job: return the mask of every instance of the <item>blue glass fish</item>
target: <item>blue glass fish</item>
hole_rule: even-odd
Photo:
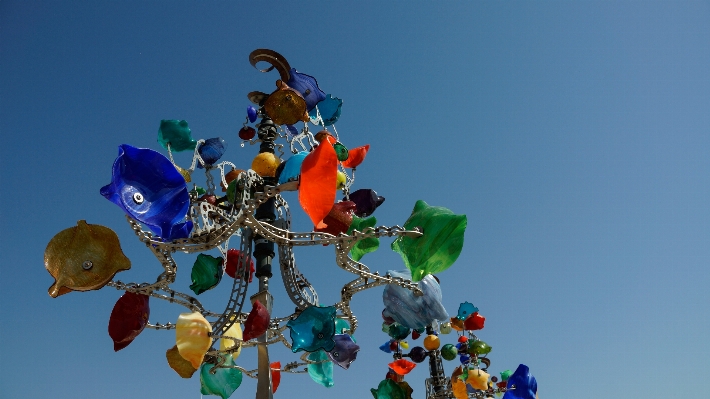
[[[297,72],[295,68],[291,68],[290,73],[290,78],[287,84],[289,87],[299,92],[303,97],[306,103],[307,111],[311,111],[315,106],[317,104],[326,98],[325,94],[319,87],[316,79],[309,75]]]
[[[442,303],[442,292],[439,285],[433,276],[427,275],[417,284],[424,295],[416,296],[408,289],[392,284],[387,285],[383,292],[383,301],[385,308],[383,315],[392,317],[397,322],[407,327],[414,329],[422,328],[436,321],[443,321],[448,320],[448,315]],[[411,280],[411,273],[407,270],[403,271],[387,271],[394,277],[399,277],[404,279]]]
[[[507,390],[502,399],[536,399],[537,387],[537,383],[535,377],[531,375],[528,367],[521,363],[516,370],[507,381]],[[511,389],[514,385],[515,389]]]
[[[153,150],[134,147],[123,143],[119,148],[118,156],[113,165],[111,183],[101,188],[100,193],[106,198],[117,205],[133,218],[146,225],[158,236],[166,240],[171,240],[188,237],[193,226],[192,221],[183,222],[189,210],[190,200],[185,181],[182,176],[165,156]]]

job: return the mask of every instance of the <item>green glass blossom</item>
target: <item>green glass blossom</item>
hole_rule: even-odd
[[[242,373],[239,369],[231,368],[218,368],[215,374],[211,374],[210,369],[215,365],[204,362],[200,369],[201,394],[206,395],[212,395],[219,396],[223,399],[229,398],[236,389],[241,385],[243,377]],[[234,366],[235,364],[231,354],[227,356],[226,366]]]
[[[450,210],[443,207],[430,206],[420,199],[415,205],[412,213],[404,225],[404,229],[411,230],[417,228],[424,234],[419,237],[400,236],[392,244],[392,249],[401,255],[407,268],[412,272],[412,281],[417,282],[427,275],[441,272],[449,268],[459,256],[463,246],[463,241],[467,220],[466,215],[456,215]]]
[[[162,120],[160,126],[158,136],[158,141],[164,149],[168,150],[168,142],[170,145],[170,150],[173,151],[178,152],[195,149],[197,142],[191,136],[191,131],[188,126],[188,123],[184,120]]]
[[[198,295],[215,287],[221,280],[223,273],[222,267],[223,259],[222,257],[215,257],[204,254],[199,254],[193,266],[191,274],[192,285],[190,285],[190,289]]]
[[[334,337],[335,333],[335,323],[336,309],[334,306],[326,307],[310,306],[301,312],[296,319],[291,320],[287,323],[287,327],[291,330],[290,335],[293,342],[291,350],[295,353],[302,350],[309,352],[314,352],[322,349],[326,351],[332,350],[335,345]]]
[[[333,375],[333,364],[330,360],[326,352],[319,350],[308,355],[307,359],[317,363],[309,363],[307,367],[309,376],[317,383],[328,388],[334,386]]]
[[[375,399],[406,399],[406,394],[404,390],[394,381],[390,379],[386,379],[380,382],[377,389],[371,389],[371,392],[374,398]]]
[[[379,247],[379,238],[373,237],[368,237],[357,242],[353,247],[350,252],[352,259],[358,262],[365,254],[376,251]],[[353,216],[351,224],[347,232],[348,235],[352,235],[352,231],[356,230],[361,232],[367,228],[375,227],[377,221],[375,217],[361,218]]]

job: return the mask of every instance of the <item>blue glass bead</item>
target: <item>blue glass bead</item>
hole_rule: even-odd
[[[138,148],[122,143],[119,147],[119,153],[113,165],[111,183],[101,188],[100,193],[106,198],[117,205],[133,218],[146,225],[158,236],[166,240],[171,240],[188,237],[193,226],[192,221],[183,222],[188,212],[190,200],[185,181],[183,177],[166,157],[154,150]]]
[[[247,109],[247,115],[250,122],[250,123],[254,123],[257,119],[257,110],[252,106],[248,106]]]
[[[294,181],[300,174],[301,170],[301,166],[305,158],[309,153],[304,151],[293,155],[289,158],[283,163],[283,168],[278,176],[278,184],[283,184],[293,179]]]
[[[535,377],[531,375],[528,367],[521,363],[514,373],[507,379],[507,387],[508,389],[502,399],[536,399],[537,387],[537,383]],[[511,389],[514,384],[515,389]]]
[[[466,364],[470,362],[470,356],[466,355],[461,355],[459,358],[459,359],[462,364]]]
[[[290,335],[293,342],[292,349],[293,353],[303,350],[309,352],[313,352],[322,349],[326,351],[332,350],[335,345],[334,337],[335,333],[335,322],[336,310],[335,306],[325,307],[310,306],[301,312],[295,319],[291,320],[287,323],[287,327],[291,330]]]
[[[227,145],[226,141],[220,137],[208,139],[197,149],[199,154],[207,165],[212,165],[218,161],[226,151]],[[202,168],[202,165],[198,163],[198,167]]]
[[[310,363],[307,367],[309,376],[317,383],[328,388],[334,386],[333,375],[333,363],[329,359],[328,355],[324,351],[320,350],[319,351],[308,354],[307,359],[317,363]]]
[[[405,288],[393,284],[387,285],[383,291],[383,302],[385,306],[384,315],[392,317],[398,323],[410,328],[415,329],[423,328],[437,321],[443,321],[448,320],[448,315],[442,303],[442,293],[439,285],[433,276],[427,275],[417,284],[424,295],[419,296],[415,296],[413,292]],[[411,280],[411,273],[407,270],[403,271],[387,271],[391,276]]]
[[[419,363],[423,362],[426,358],[428,354],[428,353],[424,348],[417,346],[411,349],[409,353],[409,356],[414,362]]]
[[[352,362],[356,359],[357,353],[360,349],[349,334],[336,334],[334,337],[335,345],[333,349],[327,352],[330,359],[341,367],[347,370]]]
[[[319,112],[323,122],[322,126],[329,126],[334,124],[340,118],[343,102],[340,98],[334,97],[329,93],[326,98],[317,105],[317,110],[314,108],[309,111],[309,116],[313,124],[320,124],[317,118]]]
[[[464,320],[473,313],[478,312],[479,309],[472,304],[468,302],[465,302],[460,304],[458,311],[457,318],[460,320]]]
[[[299,92],[303,97],[306,103],[307,112],[311,110],[320,102],[325,99],[326,95],[319,87],[316,79],[309,75],[297,72],[295,68],[290,69],[290,78],[287,84],[289,87]]]

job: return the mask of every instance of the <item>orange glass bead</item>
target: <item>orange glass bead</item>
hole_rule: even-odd
[[[440,341],[439,337],[433,334],[431,334],[424,338],[423,344],[426,350],[434,350],[438,349],[440,345]]]

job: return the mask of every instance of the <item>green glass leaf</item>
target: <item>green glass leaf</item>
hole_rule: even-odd
[[[197,295],[215,287],[221,280],[223,273],[222,267],[223,259],[222,257],[215,257],[204,254],[199,254],[193,266],[191,274],[192,285],[190,285],[190,289]]]
[[[211,374],[210,369],[215,365],[204,362],[200,369],[201,394],[206,395],[212,395],[219,396],[223,399],[229,398],[236,389],[241,385],[243,377],[242,373],[239,369],[231,368],[218,368],[215,374]],[[226,365],[231,366],[235,365],[231,355],[227,355],[227,360]]]
[[[307,358],[307,359],[318,363],[310,363],[307,367],[309,376],[317,383],[328,388],[334,386],[333,375],[333,364],[330,360],[326,352],[319,350],[319,351],[310,353]]]
[[[469,340],[468,351],[470,354],[483,355],[490,353],[493,348],[485,342],[480,340]]]
[[[456,215],[450,210],[443,207],[430,206],[420,199],[415,205],[411,215],[404,225],[404,229],[411,230],[417,228],[424,234],[419,237],[400,236],[392,244],[392,249],[401,255],[407,268],[412,272],[412,281],[417,282],[427,275],[441,272],[449,268],[459,256],[463,246],[463,241],[467,220],[466,215]]]
[[[379,247],[379,238],[374,237],[370,237],[361,240],[356,243],[350,251],[352,259],[359,262],[365,254],[376,251]],[[352,222],[347,232],[348,235],[352,235],[352,231],[356,230],[362,232],[365,228],[375,227],[377,221],[375,217],[373,216],[366,218],[360,218],[354,215]]]
[[[167,145],[169,142],[171,151],[179,152],[189,150],[194,150],[197,143],[191,136],[191,131],[188,126],[188,123],[184,120],[162,120],[160,126],[158,136],[158,141],[166,151],[168,147]]]

